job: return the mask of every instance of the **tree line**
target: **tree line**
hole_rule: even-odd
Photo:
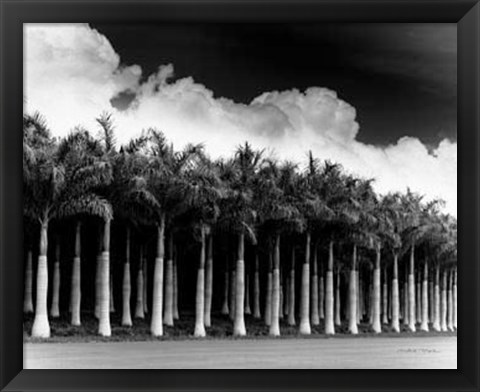
[[[350,334],[357,334],[360,322],[365,319],[374,333],[381,333],[382,325],[396,332],[401,332],[401,322],[410,330],[455,330],[457,326],[457,220],[442,211],[442,200],[427,201],[410,190],[379,196],[372,187],[373,180],[361,178],[347,172],[337,163],[321,160],[309,152],[301,164],[275,159],[247,143],[237,147],[231,158],[211,160],[203,145],[190,144],[177,151],[158,129],[146,129],[139,137],[117,148],[112,117],[105,113],[97,119],[99,131],[95,138],[83,127],[77,127],[66,137],[54,138],[40,114],[25,114],[23,121],[24,234],[26,250],[24,312],[35,312],[31,336],[45,338],[50,336],[50,319],[60,316],[60,238],[65,235],[65,225],[74,230],[68,242],[72,254],[69,310],[72,326],[81,325],[82,224],[96,227],[96,265],[90,281],[94,291],[94,312],[98,320],[98,335],[111,336],[110,314],[115,287],[111,279],[111,249],[122,255],[122,325],[133,326],[133,318],[144,318],[150,312],[150,331],[153,336],[163,336],[163,325],[173,326],[179,317],[178,292],[185,289],[178,286],[179,247],[195,241],[196,262],[182,263],[184,272],[195,276],[195,337],[204,337],[211,324],[213,286],[222,287],[221,313],[231,316],[234,336],[246,336],[245,314],[263,320],[271,336],[280,336],[280,319],[294,326],[299,318],[299,334],[310,334],[313,326],[322,325],[325,334],[333,335],[345,319]],[[54,246],[53,281],[49,288],[47,255],[50,242]],[[154,255],[149,254],[144,238],[147,231],[154,239]],[[38,255],[36,270],[36,292],[32,291],[34,247]],[[148,266],[153,267],[153,276],[147,275]],[[136,299],[132,298],[132,286],[136,289]],[[132,270],[131,259],[135,259],[136,269]],[[51,292],[50,310],[46,301]],[[136,305],[132,318],[131,302]]]

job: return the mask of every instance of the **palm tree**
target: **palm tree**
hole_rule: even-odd
[[[130,308],[131,286],[130,267],[132,230],[144,225],[148,225],[152,219],[151,209],[157,207],[157,201],[148,188],[148,158],[146,149],[149,138],[143,133],[139,138],[131,140],[128,144],[121,147],[119,153],[112,158],[113,170],[113,182],[111,188],[111,198],[116,218],[125,225],[125,256],[123,269],[122,292],[122,326],[132,326],[131,312]],[[143,276],[142,274],[140,283],[137,287],[137,297],[141,293],[142,304],[138,316],[142,316],[143,310]],[[144,260],[139,260],[141,265]],[[143,274],[143,266],[140,271]]]
[[[212,232],[211,227],[215,224],[220,212],[218,204],[224,193],[221,182],[218,167],[210,161],[204,153],[201,146],[190,147],[189,153],[191,162],[185,172],[185,180],[182,184],[182,198],[190,221],[194,223],[200,233],[201,248],[200,253],[200,260],[197,273],[196,300],[196,318],[194,336],[203,338],[206,334],[205,325],[210,326],[211,322],[210,318],[211,304],[213,265]],[[206,259],[208,263],[207,276],[205,276],[205,263]]]
[[[91,139],[86,131],[80,130],[76,131],[58,145],[50,138],[48,129],[40,122],[27,116],[28,120],[24,124],[24,143],[33,154],[31,160],[23,160],[27,167],[23,169],[29,174],[24,177],[24,203],[26,215],[39,221],[41,227],[40,234],[39,264],[37,271],[37,306],[34,323],[32,329],[32,337],[48,337],[50,332],[46,308],[46,298],[48,281],[47,262],[48,226],[51,219],[69,216],[73,216],[83,213],[94,215],[110,220],[112,215],[110,204],[95,192],[98,183],[108,183],[111,177],[109,165],[98,156],[89,154],[93,151],[98,151],[97,146]],[[77,323],[78,310],[72,321]]]
[[[220,221],[221,226],[226,228],[236,236],[237,246],[235,277],[235,298],[234,321],[234,336],[242,336],[246,335],[244,316],[245,270],[244,258],[245,238],[246,236],[255,242],[255,231],[256,211],[253,204],[254,186],[255,179],[261,160],[262,152],[253,150],[249,143],[244,143],[246,144],[237,148],[234,159],[228,162],[223,162],[222,179],[227,181],[228,185],[223,199],[221,203],[222,218]]]
[[[300,309],[300,326],[299,330],[301,334],[310,334],[311,332],[309,313],[310,291],[310,262],[311,240],[312,232],[321,228],[324,221],[332,218],[333,213],[321,196],[320,188],[325,187],[323,174],[319,168],[319,164],[310,151],[308,158],[308,169],[300,179],[296,191],[295,196],[299,211],[306,221],[306,227],[305,234],[306,238],[305,247],[305,261],[302,267],[302,279]],[[318,304],[315,304],[313,308],[318,309]],[[313,288],[316,294],[318,287]]]

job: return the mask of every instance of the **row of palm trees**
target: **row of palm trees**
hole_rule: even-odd
[[[72,325],[81,325],[82,224],[93,221],[98,228],[95,275],[91,280],[95,293],[95,314],[98,319],[98,334],[111,336],[110,314],[114,287],[111,282],[111,236],[115,247],[123,252],[122,305],[122,325],[131,325],[131,258],[138,260],[135,317],[143,318],[150,311],[150,331],[153,336],[163,336],[163,325],[173,325],[178,316],[178,294],[181,289],[178,285],[178,248],[186,246],[189,237],[198,243],[196,264],[182,264],[189,273],[196,273],[194,336],[203,337],[211,323],[213,286],[223,287],[222,313],[231,315],[234,336],[246,336],[245,313],[264,320],[272,336],[280,336],[280,319],[285,316],[291,326],[295,324],[295,303],[299,303],[299,333],[310,334],[312,325],[318,325],[323,318],[324,333],[333,334],[346,315],[349,333],[356,334],[361,320],[366,315],[373,331],[379,333],[385,323],[399,333],[401,318],[412,332],[419,323],[422,330],[456,329],[456,219],[440,212],[441,201],[424,202],[422,197],[410,191],[379,196],[373,191],[372,182],[347,173],[338,164],[320,161],[309,152],[304,169],[291,162],[279,162],[247,144],[238,147],[231,159],[210,160],[202,145],[188,145],[178,152],[157,129],[149,129],[117,151],[111,117],[107,113],[97,119],[100,131],[98,138],[79,126],[63,139],[52,138],[42,116],[25,114],[23,129],[24,228],[28,251],[24,311],[35,311],[32,337],[50,337],[50,330],[47,306],[48,280],[47,258],[49,237],[62,236],[62,230],[48,230],[51,223],[73,225],[75,234],[70,242],[73,254],[69,309]],[[56,245],[50,312],[51,317],[59,316],[60,256]],[[155,234],[153,276],[147,276],[148,250],[143,237],[146,230]],[[35,306],[32,300],[32,247],[38,242]],[[299,254],[301,258],[301,280],[294,277]],[[112,221],[123,236],[112,237]],[[399,277],[399,265],[405,265],[406,278]],[[260,268],[267,269],[266,279],[261,279]],[[213,268],[215,255],[222,271]],[[250,259],[244,260],[246,247]],[[153,290],[147,290],[148,278]]]

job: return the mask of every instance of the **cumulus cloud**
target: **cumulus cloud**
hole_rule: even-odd
[[[189,142],[204,143],[212,157],[229,156],[236,146],[247,140],[256,147],[274,151],[278,158],[305,163],[307,150],[312,150],[316,157],[340,162],[349,172],[375,179],[376,190],[381,193],[409,188],[426,195],[428,199],[439,197],[446,201],[446,210],[456,216],[457,210],[457,144],[444,139],[434,151],[430,151],[415,137],[407,136],[386,147],[363,144],[356,139],[361,128],[356,120],[356,109],[339,98],[333,90],[314,86],[303,91],[295,90],[265,92],[247,104],[239,103],[227,98],[214,96],[214,92],[190,77],[174,80],[174,67],[170,64],[159,66],[158,71],[143,80],[141,68],[137,65],[124,66],[107,38],[85,24],[55,24],[43,25],[29,24],[24,26],[24,67],[26,111],[37,110],[44,114],[54,135],[65,136],[75,125],[82,125],[93,131],[98,128],[93,120],[103,111],[113,112],[118,141],[122,143],[139,134],[144,128],[157,127],[179,148]],[[121,111],[112,106],[111,99],[126,90],[136,95],[127,109]]]

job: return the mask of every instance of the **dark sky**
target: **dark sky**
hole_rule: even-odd
[[[360,128],[358,140],[380,145],[394,142],[400,137],[407,135],[418,137],[429,146],[434,146],[445,137],[456,140],[457,32],[454,24],[200,24],[183,24],[133,25],[92,25],[109,39],[124,64],[140,64],[145,76],[156,71],[159,65],[173,63],[176,78],[190,76],[214,92],[216,97],[227,97],[246,104],[263,92],[295,88],[302,89],[313,86],[327,87],[336,91],[340,97],[355,107]]]

